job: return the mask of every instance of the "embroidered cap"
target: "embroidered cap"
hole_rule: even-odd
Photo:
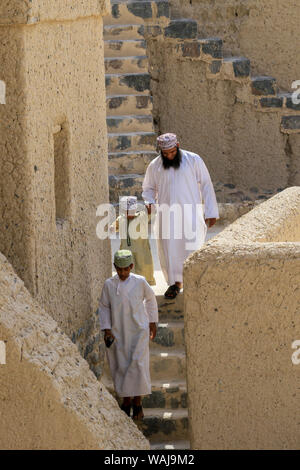
[[[176,134],[170,133],[166,133],[161,135],[157,138],[157,144],[160,150],[167,150],[176,147],[178,141],[177,138]]]
[[[120,210],[121,212],[125,212],[128,211],[128,214],[131,215],[135,215],[135,214],[137,210],[137,197],[135,196],[124,196],[120,198]]]
[[[117,267],[122,268],[124,268],[130,266],[132,263],[133,265],[133,256],[131,251],[129,250],[118,250],[114,255],[114,263]]]

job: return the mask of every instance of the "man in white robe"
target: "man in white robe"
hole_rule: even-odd
[[[200,248],[204,243],[207,229],[214,225],[219,215],[216,197],[209,173],[202,159],[199,155],[180,149],[176,134],[167,133],[158,137],[158,146],[161,152],[149,165],[144,178],[142,196],[150,213],[152,209],[152,205],[156,204],[158,228],[158,251],[161,267],[169,287],[165,294],[165,298],[175,298],[183,285],[183,265],[186,258],[194,251]]]
[[[153,340],[156,334],[156,322],[158,322],[158,309],[155,295],[145,278],[130,272],[133,267],[133,260],[132,253],[128,250],[118,250],[114,256],[114,265],[118,273],[105,281],[100,299],[99,312],[101,330],[105,330],[105,342],[114,340],[107,348],[107,355],[110,369],[116,392],[123,400],[122,409],[130,416],[131,406],[133,406],[133,419],[143,419],[143,412],[141,404],[141,396],[151,394],[151,385],[149,365],[149,336]]]

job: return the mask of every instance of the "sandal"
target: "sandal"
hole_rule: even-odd
[[[145,417],[144,416],[142,405],[134,405],[133,403],[133,420],[141,420]]]
[[[172,299],[176,298],[177,294],[180,292],[180,288],[175,284],[171,286],[167,289],[167,290],[164,295],[164,297],[168,299]]]
[[[131,404],[127,405],[122,404],[121,406],[121,410],[123,411],[130,417],[131,408]]]

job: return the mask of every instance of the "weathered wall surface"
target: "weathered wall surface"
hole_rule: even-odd
[[[149,449],[149,443],[139,431],[131,419],[121,412],[116,401],[96,379],[85,360],[79,354],[77,348],[60,329],[57,324],[32,298],[3,255],[0,255],[0,340],[6,342],[6,364],[0,365],[0,449]]]
[[[281,122],[283,114],[290,115],[296,112],[291,109],[282,109],[283,98],[277,98],[271,90],[264,93],[272,93],[275,99],[270,96],[265,99],[269,107],[262,108],[258,96],[253,95],[252,82],[249,76],[231,77],[227,72],[227,66],[232,67],[233,61],[215,59],[199,52],[199,45],[191,40],[189,57],[185,57],[184,53],[178,54],[184,44],[172,39],[149,39],[151,85],[154,98],[154,116],[159,132],[176,132],[182,147],[201,155],[207,165],[215,185],[218,199],[222,202],[233,202],[235,197],[247,199],[256,198],[259,191],[263,193],[265,197],[285,187],[300,184],[300,171],[298,155],[300,144],[300,135],[295,133],[289,134],[282,131]],[[234,189],[230,195],[232,200],[223,199],[221,185],[228,184]],[[218,67],[219,72],[210,73],[213,66]],[[217,57],[216,50],[211,53]]]
[[[108,241],[100,241],[96,236],[96,209],[99,204],[108,201],[107,164],[107,143],[102,28],[101,14],[105,13],[105,3],[91,0],[84,11],[82,2],[65,2],[30,2],[31,12],[35,19],[33,25],[0,25],[1,78],[7,85],[6,105],[0,107],[1,194],[0,205],[1,228],[0,249],[8,258],[31,293],[52,316],[69,336],[76,340],[80,330],[95,311],[103,282],[111,273],[110,247]],[[5,2],[7,8],[1,10],[0,22],[24,23],[29,2]],[[70,21],[53,21],[59,17]]]
[[[85,0],[84,2],[77,0],[70,2],[63,0],[11,0],[5,1],[0,5],[0,24],[31,24],[46,20],[73,20],[80,17],[97,16],[102,15],[107,13],[109,9],[110,0]]]
[[[300,44],[299,33],[300,3],[290,0],[170,0],[172,16],[198,19],[201,37],[218,36],[224,40],[225,46],[232,54],[245,56],[250,58],[255,73],[275,76],[281,87],[290,90],[292,82],[300,79],[300,60],[298,52]]]
[[[300,273],[300,188],[290,188],[256,208],[226,229],[187,260],[184,271],[185,290],[184,294],[186,338],[192,338],[187,343],[187,370],[192,449],[298,449],[300,444],[298,395],[299,383],[299,366],[293,365],[291,358],[293,351],[291,343],[299,338],[300,328],[299,310],[300,306],[299,285]]]

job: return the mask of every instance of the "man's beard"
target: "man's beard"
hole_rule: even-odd
[[[181,153],[179,148],[177,148],[177,152],[175,157],[173,158],[175,159],[169,160],[168,158],[164,157],[162,151],[160,153],[161,156],[164,169],[169,169],[167,168],[174,167],[172,168],[177,169],[180,167],[181,159]]]

